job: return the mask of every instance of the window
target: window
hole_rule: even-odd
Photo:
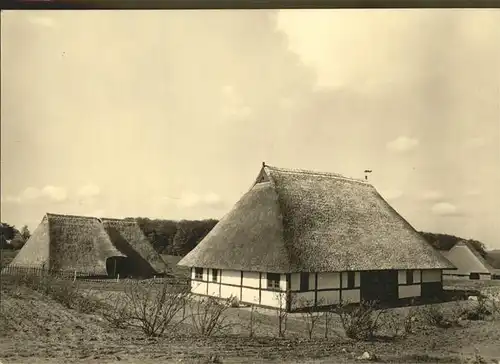
[[[202,280],[203,278],[203,268],[195,268],[195,279],[198,279]]]
[[[271,273],[267,273],[267,287],[270,289],[279,289],[280,287],[280,274]]]
[[[355,287],[355,272],[347,272],[347,289],[351,289]]]
[[[309,273],[305,272],[301,272],[303,273],[300,273],[300,291],[308,291],[309,289]]]
[[[479,280],[480,278],[480,274],[478,273],[470,273],[470,277],[468,277],[472,280]]]
[[[218,270],[216,269],[212,269],[212,280],[213,282],[217,282],[218,272]]]
[[[406,285],[407,283],[409,285],[414,284],[413,275],[413,270],[406,270]]]

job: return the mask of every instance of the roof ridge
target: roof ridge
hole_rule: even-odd
[[[278,171],[286,173],[305,174],[320,176],[328,177],[347,180],[360,183],[371,186],[371,184],[361,179],[350,177],[345,176],[337,173],[329,172],[322,172],[310,170],[285,168],[272,166],[266,164],[265,167],[269,168],[269,169]]]
[[[95,219],[99,220],[99,218],[93,216],[77,215],[66,214],[48,213],[48,211],[45,215],[48,217],[59,217],[76,218],[91,219]]]
[[[462,239],[456,244],[454,245],[456,246],[460,244],[462,244],[469,248],[469,249],[476,258],[489,270],[494,269],[489,263],[479,252],[473,245],[473,244],[466,240]]]

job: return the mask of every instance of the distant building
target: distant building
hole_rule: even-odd
[[[65,215],[47,213],[26,243],[8,267],[31,268],[58,271],[67,271],[85,275],[115,276],[116,274],[146,277],[167,272],[167,266],[160,256],[154,249],[135,221],[108,219],[101,219],[93,217]]]
[[[177,264],[191,268],[192,293],[223,298],[234,296],[245,303],[270,307],[286,306],[289,311],[305,306],[332,305],[347,301],[352,303],[372,300],[387,301],[414,297],[439,295],[442,291],[442,270],[454,267],[438,252],[380,196],[373,186],[362,180],[347,178],[337,174],[275,168],[264,164],[252,187],[200,243]]]
[[[494,273],[494,269],[479,253],[471,244],[465,241],[461,241],[453,246],[449,251],[442,251],[442,254],[457,268],[445,270],[443,273],[444,278],[459,279],[488,280],[492,279],[492,274]]]

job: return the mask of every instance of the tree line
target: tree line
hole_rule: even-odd
[[[31,235],[27,225],[25,225],[19,230],[14,226],[6,223],[0,222],[0,249],[17,250],[21,249],[24,245]]]
[[[182,220],[178,221],[172,220],[150,219],[142,218],[126,218],[136,221],[145,235],[151,242],[154,248],[158,253],[163,254],[182,256],[186,255],[190,251],[207,235],[219,221],[214,219],[194,220]]]
[[[150,241],[157,252],[163,254],[183,256],[190,252],[213,228],[219,221],[215,219],[193,220],[173,220],[153,219],[142,217],[136,218],[130,217],[125,220],[135,220],[138,224],[145,235]],[[471,244],[480,255],[486,258],[487,254],[485,245],[480,241],[472,239],[464,239],[450,234],[434,233],[421,231],[419,232],[435,249],[443,251],[451,249],[454,245],[460,241],[465,241]],[[19,231],[15,226],[1,222],[0,226],[2,238],[0,241],[0,248],[17,250],[21,248],[30,236],[30,231],[25,224]]]
[[[472,239],[466,239],[455,236],[454,235],[437,233],[425,232],[419,232],[434,248],[438,250],[445,251],[450,250],[457,242],[464,241],[470,243],[474,248],[483,258],[487,257],[486,247],[482,242]]]

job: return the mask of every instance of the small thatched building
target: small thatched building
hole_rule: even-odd
[[[445,278],[456,279],[490,280],[495,270],[479,253],[468,241],[461,241],[453,246],[450,250],[441,252],[455,267],[455,269],[444,270],[443,274]]]
[[[13,267],[39,268],[57,271],[74,271],[79,274],[92,275],[114,275],[120,272],[121,266],[114,263],[116,261],[126,261],[125,270],[126,275],[143,276],[164,273],[168,268],[159,255],[151,254],[152,247],[145,245],[149,243],[136,223],[132,221],[123,223],[107,220],[104,224],[101,219],[92,217],[52,214],[47,213],[26,243],[9,265]]]
[[[167,265],[143,233],[136,221],[132,220],[123,220],[119,219],[101,218],[105,230],[114,246],[125,255],[124,257],[118,256],[108,259],[108,271],[114,271],[122,276],[124,275],[141,276],[151,276],[157,274],[166,272]]]
[[[341,301],[358,302],[362,300],[396,300],[402,298],[439,295],[442,290],[442,270],[454,267],[439,253],[379,195],[373,186],[364,181],[352,179],[335,174],[277,168],[264,165],[252,187],[200,243],[177,264],[192,268],[192,293],[226,298],[234,296],[247,303],[272,307],[286,304],[288,311],[304,305],[333,305]]]

